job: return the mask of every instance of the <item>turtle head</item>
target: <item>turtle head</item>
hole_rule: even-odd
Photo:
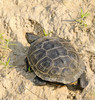
[[[30,44],[39,38],[39,36],[35,35],[32,33],[26,33],[26,35],[25,36],[29,44]]]

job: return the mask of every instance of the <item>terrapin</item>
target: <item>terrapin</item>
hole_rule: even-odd
[[[44,36],[46,37],[40,37],[36,35],[30,33],[26,33],[26,38],[30,46],[26,60],[27,68],[28,69],[30,65],[31,67],[31,68],[34,72],[36,75],[36,77],[34,79],[34,83],[38,85],[45,85],[47,81],[51,82],[55,82],[65,84],[70,84],[78,80],[82,74],[83,74],[85,70],[85,66],[80,57],[75,49],[68,40],[54,37],[50,37]]]

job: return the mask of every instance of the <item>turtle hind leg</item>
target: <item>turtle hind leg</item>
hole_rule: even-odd
[[[27,57],[25,58],[26,68],[26,72],[29,71],[33,72],[32,68],[29,66],[29,63]]]
[[[47,82],[36,76],[33,81],[35,84],[35,85],[42,86],[47,84]]]

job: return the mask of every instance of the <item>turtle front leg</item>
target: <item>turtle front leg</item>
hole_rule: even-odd
[[[33,81],[35,84],[35,85],[42,86],[47,84],[47,82],[43,80],[36,76]]]
[[[32,69],[29,65],[29,63],[27,57],[25,58],[26,68],[26,72],[30,70],[32,72],[34,71]]]

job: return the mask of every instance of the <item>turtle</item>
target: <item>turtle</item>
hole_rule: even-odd
[[[78,80],[84,72],[85,70],[85,65],[78,53],[77,51],[72,45],[69,40],[58,37],[53,37],[45,36],[41,37],[36,35],[32,33],[26,33],[26,35],[25,36],[27,41],[30,45],[27,56],[25,60],[26,61],[27,71],[30,65],[32,71],[34,72],[36,76],[33,81],[36,85],[44,85],[48,82],[51,82],[65,84],[72,84]]]

